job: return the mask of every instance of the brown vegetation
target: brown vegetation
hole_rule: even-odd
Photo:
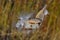
[[[38,12],[38,10],[42,8],[41,5],[44,4],[40,1],[42,0],[36,0],[38,1],[34,0],[36,1],[32,0],[0,0],[0,40],[60,40],[60,0],[53,0],[53,1],[47,8],[49,12],[49,13],[50,14],[45,17],[43,22],[40,28],[34,32],[33,32],[30,34],[26,36],[27,35],[23,35],[23,33],[16,30],[15,25],[17,21],[18,16],[19,16],[21,11],[28,11],[29,12],[34,11]],[[47,2],[48,4],[48,1]]]

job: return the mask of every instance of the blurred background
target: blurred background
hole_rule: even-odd
[[[17,31],[16,27],[15,29],[16,22],[17,24],[18,18],[19,16],[21,11],[28,12],[33,12],[33,11],[37,12],[43,8],[44,4],[48,4],[50,0],[0,0],[0,40],[60,40],[60,0],[53,0],[53,2],[52,3],[48,5],[47,9],[49,13],[47,16],[46,15],[41,26],[41,28],[30,34],[28,35],[30,36],[26,36],[22,34],[24,33]]]

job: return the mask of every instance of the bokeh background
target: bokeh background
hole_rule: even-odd
[[[39,29],[34,32],[30,34],[28,35],[30,36],[26,36],[22,34],[24,33],[17,31],[17,29],[15,27],[15,25],[18,20],[18,16],[19,16],[21,11],[30,12],[34,11],[39,12],[37,11],[43,7],[43,4],[49,4],[47,3],[51,0],[45,0],[43,3],[43,0],[0,0],[0,40],[60,40],[60,0],[53,0],[53,2],[52,3],[48,5],[47,9],[49,13],[47,16],[45,16],[44,20],[40,28],[41,29]]]

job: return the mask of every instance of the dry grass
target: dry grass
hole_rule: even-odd
[[[41,27],[37,30],[36,31],[28,35],[27,36],[24,34],[23,33],[16,30],[16,28],[14,28],[16,26],[12,24],[15,24],[17,22],[17,16],[19,16],[20,13],[20,11],[24,10],[23,11],[27,11],[30,12],[30,9],[32,12],[33,10],[38,10],[40,6],[39,5],[38,2],[39,2],[39,0],[37,0],[37,3],[36,4],[34,4],[34,1],[30,0],[27,3],[25,3],[26,2],[26,0],[24,1],[24,0],[22,0],[22,3],[21,0],[12,0],[13,2],[9,1],[0,0],[0,40],[60,40],[60,5],[59,4],[60,4],[60,1],[59,0],[54,0],[53,3],[51,3],[47,8],[49,12],[49,15],[46,16],[44,19],[43,23],[42,24]],[[29,4],[27,4],[29,2]],[[31,4],[33,5],[31,6]],[[32,7],[31,9],[30,7]],[[47,1],[48,2],[48,1]],[[32,3],[31,3],[32,2]],[[27,5],[26,4],[27,4]]]

